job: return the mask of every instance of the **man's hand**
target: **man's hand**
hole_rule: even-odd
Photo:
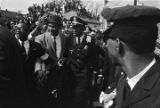
[[[55,100],[58,96],[58,91],[59,90],[55,89],[51,91],[51,94],[54,96]]]
[[[106,106],[107,106],[111,104],[112,105],[113,104],[113,100],[116,96],[116,89],[115,89],[109,94],[107,94],[102,91],[99,98],[100,103],[103,103],[105,107]]]

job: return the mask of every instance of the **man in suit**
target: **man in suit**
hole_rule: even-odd
[[[102,15],[107,21],[114,22],[114,24],[111,32],[108,38],[109,38],[107,42],[108,46],[109,55],[112,56],[113,60],[119,64],[124,72],[125,72],[126,76],[125,75],[121,78],[120,79],[117,88],[117,92],[116,99],[115,108],[156,108],[160,107],[160,91],[159,93],[160,85],[160,62],[159,58],[156,58],[153,52],[154,52],[156,41],[158,35],[158,31],[157,24],[159,22],[160,14],[160,10],[156,8],[152,7],[144,6],[125,6],[123,7],[119,7],[111,9],[112,8],[106,8],[102,11]]]
[[[38,86],[37,83],[36,85],[38,78],[37,80],[38,75],[35,71],[35,64],[38,58],[43,57],[45,54],[45,52],[41,45],[33,40],[27,40],[29,34],[28,30],[28,26],[24,23],[19,23],[17,26],[17,28],[15,36],[20,44],[21,46],[21,47],[23,54],[23,60],[25,76],[25,80],[26,86],[27,96],[28,96],[33,108],[36,107],[38,107],[39,104],[40,106],[38,98],[40,94],[39,95],[37,90]]]
[[[50,64],[50,73],[48,75],[48,80],[47,78],[48,85],[47,83],[49,94],[53,95],[53,97],[57,100],[62,97],[61,96],[62,82],[62,70],[59,68],[62,66],[61,61],[63,58],[63,53],[65,49],[65,37],[62,33],[61,28],[62,30],[62,21],[60,17],[56,15],[50,15],[48,18],[48,27],[47,32],[46,32],[43,34],[36,37],[35,40],[36,42],[40,43],[45,50],[48,54],[50,59],[49,66]],[[60,102],[57,102],[57,104],[60,104]]]
[[[23,66],[22,51],[20,45],[14,36],[7,30],[1,26],[0,27],[0,108],[12,108],[10,107],[19,108],[25,108],[30,107],[29,104],[30,103],[27,103],[26,93],[25,80],[24,82],[25,77],[24,75]]]
[[[47,32],[43,33],[43,34],[36,37],[35,40],[37,42],[41,44],[47,52],[52,60],[53,60],[53,64],[56,65],[61,57],[63,56],[63,52],[65,47],[64,46],[65,42],[65,38],[61,32],[62,25],[62,21],[60,17],[56,15],[50,15],[50,16],[48,20],[48,27]]]

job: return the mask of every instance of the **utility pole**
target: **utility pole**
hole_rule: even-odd
[[[137,0],[134,0],[134,4],[136,7],[137,3]]]
[[[105,6],[108,2],[108,0],[104,0],[104,4]]]

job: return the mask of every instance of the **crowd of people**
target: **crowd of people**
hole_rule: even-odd
[[[154,7],[142,6],[123,6],[125,7],[112,8],[104,8],[102,15],[111,25],[102,34],[102,31],[93,29],[84,20],[77,16],[73,16],[67,20],[59,12],[54,14],[47,11],[39,11],[40,8],[36,8],[36,13],[32,10],[31,15],[20,17],[15,20],[10,19],[9,23],[1,24],[0,29],[0,108],[9,108],[13,107],[20,108],[100,108],[160,108],[160,93],[159,91],[160,87],[159,58],[154,52],[158,35],[158,29],[156,25],[159,21],[160,17],[160,10]],[[71,8],[68,8],[67,11]]]
[[[17,41],[16,45],[19,45],[19,50],[18,54],[22,57],[18,64],[12,62],[19,58],[14,56],[18,56],[17,54],[12,56],[15,60],[8,61],[6,65],[13,67],[9,68],[8,72],[16,70],[20,68],[23,75],[15,72],[15,76],[6,76],[2,73],[2,78],[6,77],[6,79],[2,79],[5,83],[10,89],[14,89],[13,93],[9,94],[3,89],[4,96],[0,96],[1,98],[0,100],[7,96],[12,97],[11,99],[7,108],[12,106],[19,107],[35,108],[36,107],[44,108],[49,108],[53,107],[60,108],[66,107],[73,108],[77,107],[82,108],[90,108],[94,106],[93,102],[98,100],[99,95],[103,85],[102,81],[103,79],[103,68],[105,53],[105,44],[103,38],[104,37],[101,31],[93,29],[84,21],[80,17],[74,16],[67,20],[62,17],[61,14],[54,14],[47,12],[45,13],[35,14],[31,16],[25,16],[17,18],[19,20],[14,20],[10,19],[10,23],[5,24],[1,26],[8,30],[8,37],[15,37],[16,41],[12,39],[13,43]],[[7,84],[12,82],[14,87],[7,85]],[[0,105],[4,106],[7,104],[2,102]],[[11,49],[15,50],[14,45],[12,45]],[[3,67],[1,72],[5,72],[6,71]],[[25,94],[17,94],[20,91]],[[20,85],[23,86],[23,91]],[[12,98],[17,97],[17,100]],[[4,100],[5,103],[9,100]],[[25,96],[23,97],[19,97],[17,96]],[[25,100],[19,100],[23,98]],[[20,79],[16,77],[21,77]],[[16,90],[16,95],[14,92]],[[5,54],[5,56],[9,56]],[[11,66],[14,64],[15,66]]]

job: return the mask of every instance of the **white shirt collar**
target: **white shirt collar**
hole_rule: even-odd
[[[59,33],[58,35],[54,37],[55,36],[51,36],[52,39],[56,38],[54,39],[56,39],[60,37]]]
[[[80,38],[80,42],[81,44],[84,38],[84,35],[83,34]],[[76,37],[76,43],[78,43],[78,37]]]
[[[134,76],[135,77],[129,78],[127,76],[128,83],[132,91],[133,89],[137,83],[148,70],[156,63],[156,59],[154,58],[141,72]]]

